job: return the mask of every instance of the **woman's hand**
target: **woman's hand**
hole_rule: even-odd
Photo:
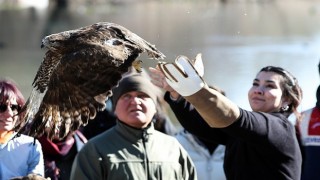
[[[201,54],[194,61],[190,60],[185,56],[178,56],[174,62],[172,63],[159,63],[158,65],[158,69],[162,72],[167,84],[178,93],[183,96],[186,97],[186,96],[190,96],[201,90],[206,84],[203,79],[202,77],[204,70],[202,61]]]
[[[165,79],[165,75],[160,71],[158,66],[155,68],[149,67],[151,80],[152,83],[160,88],[164,89],[166,91],[170,92],[171,97],[174,99],[178,99],[180,95],[167,83]]]

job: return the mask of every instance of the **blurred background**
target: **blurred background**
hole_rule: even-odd
[[[41,39],[47,35],[73,29],[103,21],[112,22],[122,25],[156,46],[161,51],[166,55],[165,61],[171,61],[181,54],[193,58],[198,53],[202,53],[205,66],[205,78],[209,84],[218,86],[226,91],[226,95],[241,107],[250,110],[247,98],[247,93],[257,72],[266,65],[280,66],[288,70],[297,77],[304,92],[304,98],[299,110],[301,111],[310,108],[315,105],[316,99],[315,93],[319,83],[319,75],[317,67],[320,57],[320,0],[167,0],[14,0],[0,0],[0,77],[8,77],[16,81],[22,90],[25,97],[30,97],[33,79],[46,51],[40,48]],[[156,65],[156,61],[141,56],[145,68]]]

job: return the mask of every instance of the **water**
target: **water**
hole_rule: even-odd
[[[319,62],[320,36],[320,0],[290,0],[272,1],[268,0],[244,1],[237,0],[229,1],[185,1],[142,1],[123,3],[102,3],[98,1],[94,4],[83,1],[72,1],[68,9],[60,10],[54,9],[52,5],[45,9],[32,9],[6,8],[0,4],[0,76],[13,78],[20,86],[24,94],[27,98],[31,91],[31,84],[44,55],[44,50],[40,50],[40,41],[46,35],[88,25],[101,21],[115,22],[126,27],[153,44],[167,56],[166,61],[171,61],[178,55],[182,54],[192,58],[198,53],[202,53],[205,65],[205,78],[208,83],[216,85],[225,90],[228,97],[243,108],[250,109],[247,98],[247,93],[257,72],[264,66],[269,65],[281,66],[293,73],[298,79],[304,91],[304,98],[299,110],[304,110],[314,106],[316,101],[315,96],[316,89],[319,84],[319,77],[317,66]],[[154,66],[156,62],[141,56],[145,67]]]

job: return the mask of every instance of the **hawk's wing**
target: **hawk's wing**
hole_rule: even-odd
[[[45,133],[50,138],[64,138],[68,133],[77,129],[82,125],[86,125],[89,119],[94,118],[97,110],[101,110],[105,108],[105,101],[111,94],[111,89],[115,86],[137,57],[143,52],[147,52],[149,56],[156,59],[165,57],[165,56],[152,45],[133,33],[121,26],[111,23],[99,23],[76,30],[63,32],[51,35],[43,39],[43,44],[48,50],[33,82],[34,89],[26,105],[26,120],[29,120],[29,135],[36,136],[40,136]]]

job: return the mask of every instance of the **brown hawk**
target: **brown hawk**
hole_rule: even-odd
[[[45,134],[50,138],[62,138],[76,130],[82,125],[86,125],[89,119],[93,119],[97,111],[105,108],[107,98],[112,95],[111,89],[116,86],[124,73],[126,73],[138,56],[143,52],[147,52],[148,56],[154,59],[162,59],[166,57],[151,44],[122,26],[112,23],[104,22],[100,22],[92,25],[47,36],[42,41],[42,47],[46,47],[47,51],[34,79],[32,92],[24,108],[25,112],[25,121],[28,127],[28,134],[35,137]]]

